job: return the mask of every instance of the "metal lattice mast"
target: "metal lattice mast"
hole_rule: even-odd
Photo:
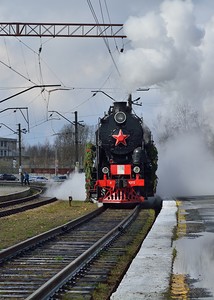
[[[98,24],[76,23],[16,23],[18,22],[13,23],[9,22],[10,23],[0,23],[0,36],[16,36],[43,37],[78,37],[101,38],[126,38],[123,32],[123,24]]]

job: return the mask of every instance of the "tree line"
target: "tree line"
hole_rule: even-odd
[[[29,168],[54,168],[57,163],[58,168],[68,168],[73,169],[75,166],[75,147],[76,149],[75,140],[75,135],[74,126],[71,124],[64,126],[58,134],[56,135],[54,143],[52,144],[47,140],[44,144],[31,145],[25,146],[25,150],[24,153],[26,157],[29,157]],[[96,126],[90,126],[86,125],[83,127],[78,125],[78,156],[80,167],[84,166],[83,165],[85,153],[85,148],[88,141],[94,143],[95,139],[95,134]]]

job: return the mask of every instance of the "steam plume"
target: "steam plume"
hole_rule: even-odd
[[[125,25],[125,31],[131,42],[131,49],[121,54],[119,63],[123,81],[130,91],[142,86],[153,86],[158,87],[163,105],[153,116],[157,124],[157,115],[161,116],[162,121],[158,124],[160,132],[165,130],[166,126],[173,126],[168,131],[172,133],[166,138],[164,143],[158,143],[159,157],[159,181],[158,190],[163,195],[213,193],[214,161],[209,149],[214,139],[214,120],[213,115],[214,103],[212,99],[214,85],[212,81],[213,65],[214,20],[214,16],[202,24],[197,23],[196,4],[190,0],[183,1],[179,0],[167,1],[162,2],[158,10],[152,11],[141,17],[130,17]],[[176,107],[186,106],[197,112],[198,120],[198,129],[190,125],[194,120],[189,116],[186,126],[179,125]],[[157,142],[161,140],[155,131]]]

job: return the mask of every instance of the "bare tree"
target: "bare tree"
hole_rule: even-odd
[[[25,152],[30,158],[30,167],[33,168],[49,168],[53,166],[54,164],[54,147],[49,143],[51,142],[47,141],[43,144],[40,144],[26,147],[26,151]]]
[[[52,146],[48,140],[44,144],[40,144],[31,146],[26,146],[26,153],[30,158],[30,168],[53,168],[57,160],[58,168],[67,168],[72,169],[75,165],[75,129],[72,124],[68,124],[63,127],[61,131],[57,134],[53,145]],[[89,142],[94,142],[95,138],[95,126],[78,126],[78,155],[81,168],[83,165],[86,144]]]

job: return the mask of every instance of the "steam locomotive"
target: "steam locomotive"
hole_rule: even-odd
[[[111,206],[117,204],[128,204],[135,205],[143,202],[148,197],[153,196],[156,190],[157,180],[156,172],[157,168],[158,154],[151,135],[149,128],[145,126],[142,119],[135,114],[132,109],[133,103],[130,96],[127,102],[114,102],[105,116],[99,120],[98,128],[96,132],[96,146],[90,145],[87,150],[89,156],[95,161],[88,174],[88,178],[86,181],[86,188],[88,191],[88,197],[94,197],[100,202],[107,206]]]

